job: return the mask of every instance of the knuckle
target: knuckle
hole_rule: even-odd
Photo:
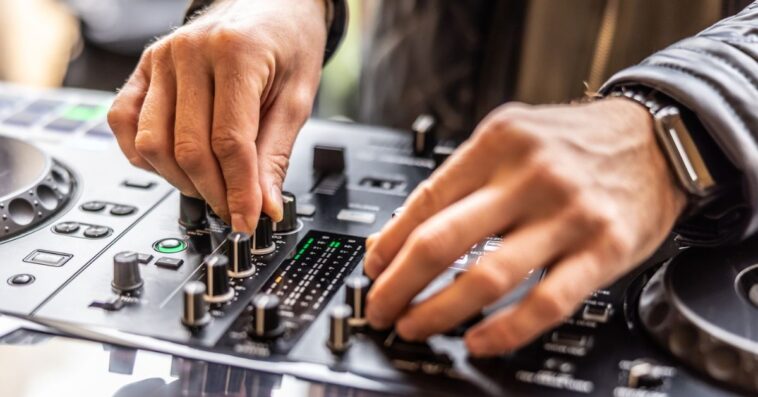
[[[442,232],[438,230],[429,230],[429,228],[419,228],[411,234],[410,239],[412,243],[412,249],[415,253],[414,257],[421,258],[430,263],[437,263],[444,258],[442,258],[442,253],[445,246],[445,239]]]
[[[187,170],[197,170],[201,162],[203,151],[201,147],[197,142],[188,140],[180,140],[175,143],[174,150],[174,155],[177,162],[182,169]]]
[[[414,193],[414,203],[417,203],[417,208],[427,209],[436,208],[436,204],[439,202],[435,189],[433,180],[428,179],[421,182],[417,187]],[[419,217],[420,212],[415,212]]]
[[[220,159],[226,159],[238,157],[242,153],[243,149],[244,141],[239,134],[231,130],[222,128],[215,130],[211,142],[211,147],[214,154]]]
[[[277,178],[279,182],[283,181],[286,175],[289,165],[289,156],[285,154],[279,153],[281,154],[272,154],[267,156],[265,165],[270,173]]]
[[[543,156],[534,156],[528,166],[531,179],[544,189],[550,196],[553,202],[565,203],[573,201],[580,195],[581,189],[579,185],[571,176],[556,168],[555,164],[547,159]]]
[[[138,132],[134,142],[135,146],[135,150],[143,157],[152,158],[157,156],[161,153],[162,149],[160,142],[151,134],[143,132]]]
[[[107,115],[107,121],[114,134],[118,134],[122,132],[124,128],[130,125],[136,125],[138,118],[138,114],[136,111],[129,109],[117,99],[117,100],[110,109]]]
[[[473,284],[476,285],[479,292],[488,303],[498,299],[508,290],[509,284],[508,279],[510,278],[501,269],[500,271],[489,266],[475,266],[469,270],[468,274]]]
[[[201,48],[201,41],[195,34],[187,32],[177,31],[171,38],[171,51],[174,56],[180,56],[180,57],[195,53]]]

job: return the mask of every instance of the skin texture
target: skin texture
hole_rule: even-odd
[[[122,150],[133,165],[159,174],[185,194],[204,198],[216,213],[239,231],[253,232],[262,209],[276,221],[282,218],[281,186],[287,169],[291,149],[298,132],[310,114],[320,77],[326,39],[325,4],[323,0],[228,0],[219,2],[203,15],[146,48],[136,69],[116,98],[107,118]]]
[[[530,106],[512,104],[499,107],[481,122],[474,135],[407,199],[405,210],[369,240],[365,265],[366,273],[376,281],[367,299],[367,318],[373,327],[382,329],[394,324],[400,336],[408,340],[421,340],[459,325],[514,288],[533,269],[550,267],[546,278],[521,301],[487,318],[466,332],[465,343],[474,356],[495,356],[522,346],[571,315],[586,296],[616,279],[648,256],[664,240],[685,205],[685,196],[676,184],[654,136],[652,118],[644,108],[627,99],[608,99],[584,105]],[[419,303],[409,304],[422,289],[478,240],[505,230],[503,244],[444,289]]]

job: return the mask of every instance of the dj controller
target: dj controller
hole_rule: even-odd
[[[98,394],[123,396],[392,395],[616,396],[621,397],[728,396],[758,393],[758,249],[752,244],[715,250],[681,247],[672,237],[655,255],[616,283],[593,293],[572,317],[519,350],[497,358],[479,359],[468,356],[461,337],[474,321],[420,343],[403,341],[394,331],[375,331],[365,323],[365,299],[372,282],[362,272],[366,236],[381,229],[414,188],[432,172],[450,150],[434,146],[424,131],[404,132],[352,124],[312,120],[305,125],[296,144],[285,185],[283,221],[276,223],[263,214],[254,234],[235,233],[201,201],[185,197],[157,176],[134,168],[123,158],[105,120],[112,94],[78,90],[42,91],[0,84],[0,313],[0,365],[19,363],[11,380],[22,381],[26,373],[44,382],[45,375],[62,371],[88,391],[87,383],[120,378],[119,392]],[[501,238],[495,235],[475,244],[416,299],[420,299],[447,284],[501,245]],[[545,275],[536,269],[510,294],[482,312],[482,317],[519,299]],[[81,357],[79,364],[42,371],[43,364],[24,368],[24,359],[62,344],[69,348],[41,354],[42,362]],[[98,352],[108,358],[100,367],[85,358]],[[148,360],[165,360],[166,366],[144,366]],[[0,377],[0,389],[9,387],[9,378]]]

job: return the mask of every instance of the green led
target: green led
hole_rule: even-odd
[[[301,254],[296,254],[298,255],[295,255],[294,259],[297,260],[300,258]]]
[[[67,119],[81,121],[88,121],[100,118],[104,116],[107,112],[107,108],[103,106],[83,105],[78,105],[68,109],[64,112],[63,117]]]
[[[153,246],[154,250],[160,253],[168,254],[177,253],[183,251],[187,248],[187,244],[184,240],[173,238],[168,238],[155,242]]]

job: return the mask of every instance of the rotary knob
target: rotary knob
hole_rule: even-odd
[[[122,252],[115,255],[113,261],[113,279],[111,284],[115,291],[126,293],[137,290],[142,287],[143,281],[140,272],[138,255],[134,252]]]
[[[346,277],[345,284],[345,302],[351,309],[352,313],[349,320],[350,326],[359,327],[365,326],[366,322],[367,322],[365,314],[365,305],[366,299],[371,282],[369,278],[363,275]]]
[[[204,262],[206,271],[205,278],[205,283],[206,289],[205,300],[212,303],[218,303],[230,300],[234,295],[234,290],[229,286],[228,265],[228,260],[226,256],[217,254],[207,257]]]
[[[229,276],[236,278],[244,278],[253,275],[256,271],[256,267],[253,265],[251,257],[251,238],[247,233],[241,232],[232,232],[227,237],[228,251],[231,262],[231,266],[229,270]]]
[[[251,252],[256,255],[264,255],[273,252],[275,248],[275,244],[273,240],[273,226],[271,218],[265,214],[261,214],[254,234],[252,238],[252,243]]]
[[[204,299],[206,288],[204,284],[198,281],[191,281],[184,286],[183,293],[184,311],[183,309],[182,323],[189,328],[199,328],[205,326],[210,320],[207,304]]]
[[[352,310],[350,306],[343,304],[335,307],[330,310],[329,315],[330,323],[329,338],[327,341],[327,347],[335,353],[341,353],[347,350],[350,345],[350,328],[349,321],[352,314]]]
[[[296,199],[295,195],[289,192],[282,192],[283,204],[283,217],[281,221],[274,224],[273,232],[283,233],[292,232],[298,228],[297,209]]]
[[[253,310],[252,335],[257,338],[273,338],[279,336],[283,331],[283,326],[281,322],[279,310],[280,302],[279,298],[275,295],[262,293],[258,293],[254,298],[252,302]]]
[[[187,230],[195,230],[205,228],[207,225],[206,212],[206,204],[203,200],[180,194],[180,209],[179,224]]]

